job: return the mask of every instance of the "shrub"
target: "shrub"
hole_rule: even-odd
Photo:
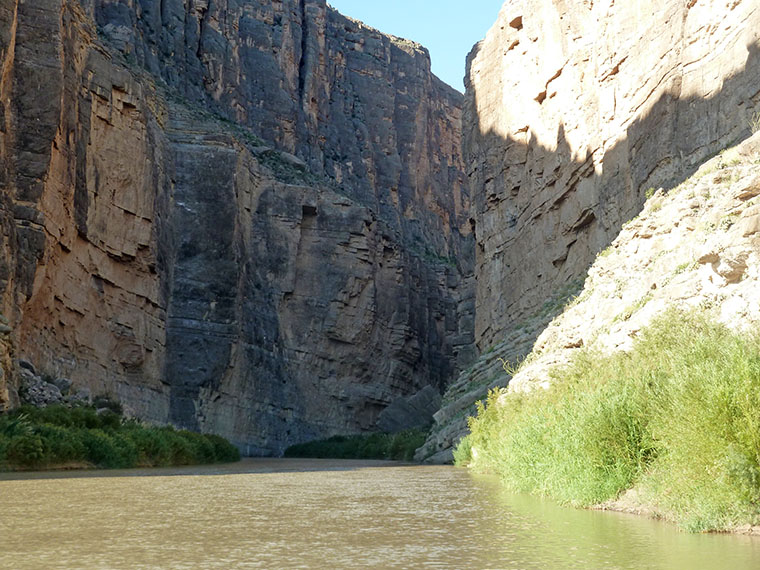
[[[102,467],[113,468],[121,466],[120,455],[119,451],[116,446],[116,442],[107,434],[99,428],[81,431],[83,445],[85,446],[87,458],[97,465]]]
[[[200,433],[191,432],[183,429],[182,431],[176,432],[178,436],[183,438],[189,443],[192,457],[192,462],[203,463],[212,463],[216,460],[213,443]]]
[[[291,446],[284,453],[284,457],[351,459],[385,459],[411,461],[417,448],[423,445],[426,437],[426,432],[419,429],[410,429],[395,434],[379,433],[344,436],[340,435],[321,440],[317,440]]]
[[[454,463],[461,466],[470,464],[472,458],[471,452],[472,450],[471,435],[465,435],[458,443],[453,452]]]
[[[64,463],[82,461],[87,460],[87,451],[81,437],[80,431],[73,428],[66,428],[49,424],[44,424],[37,427],[36,431],[42,439],[47,450],[46,463]]]
[[[8,461],[24,467],[35,467],[41,465],[45,459],[46,453],[45,447],[42,438],[36,434],[26,434],[14,436],[10,440],[6,452]]]
[[[173,465],[189,465],[194,463],[193,449],[190,441],[183,437],[177,432],[173,430],[164,429],[166,435],[168,439],[170,447],[171,461]]]
[[[760,112],[756,112],[751,115],[749,122],[750,129],[753,134],[760,131]]]
[[[0,414],[0,463],[6,468],[35,468],[66,465],[76,462],[86,462],[102,468],[124,468],[137,466],[184,465],[222,461],[236,461],[240,459],[239,450],[223,438],[184,431],[176,431],[170,427],[147,427],[134,420],[125,420],[114,412],[97,413],[94,407],[88,406],[70,408],[63,406],[51,406],[43,409],[25,407],[8,414]]]
[[[32,433],[32,427],[27,414],[20,412],[12,415],[4,415],[0,416],[0,434],[9,438],[18,435],[24,435]]]
[[[172,464],[172,453],[169,438],[164,431],[156,428],[144,428],[141,426],[136,426],[129,428],[126,432],[136,448],[137,452],[137,465],[146,466],[168,466]]]
[[[111,435],[111,436],[118,451],[118,456],[117,464],[113,466],[120,468],[128,468],[136,466],[138,464],[139,456],[139,452],[136,444],[133,442],[128,433],[121,432],[117,432]]]
[[[0,468],[6,463],[7,459],[7,450],[9,443],[9,438],[0,432]]]
[[[212,434],[205,434],[205,437],[211,442],[214,447],[214,454],[216,461],[223,462],[234,462],[240,460],[240,452],[232,443],[220,436]]]
[[[419,429],[412,429],[399,432],[393,435],[388,448],[388,458],[394,460],[413,461],[415,451],[425,443],[427,433]]]
[[[121,417],[123,414],[123,408],[120,402],[107,394],[101,394],[94,397],[92,403],[92,407],[97,410],[100,409],[108,409],[116,415]]]
[[[470,422],[471,434],[461,442],[455,454],[458,463],[470,462],[475,468],[497,472],[511,488],[553,497],[566,504],[589,505],[607,500],[634,486],[661,510],[688,530],[727,529],[742,523],[760,523],[760,338],[757,334],[739,335],[699,314],[669,311],[642,331],[631,352],[603,356],[590,351],[582,352],[571,365],[554,371],[552,386],[547,390],[538,389],[528,394],[491,392],[486,406],[480,405],[477,417]]]
[[[43,408],[36,408],[32,406],[24,406],[18,412],[27,418],[30,423],[37,424],[43,423],[65,427],[95,429],[118,429],[122,419],[117,415],[112,413],[97,414],[96,409],[91,406],[77,406],[72,408],[62,405],[54,405]]]

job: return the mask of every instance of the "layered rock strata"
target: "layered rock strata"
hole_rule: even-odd
[[[531,357],[517,372],[510,383],[511,389],[526,390],[548,385],[550,368],[568,363],[579,349],[588,348],[605,353],[630,349],[640,330],[655,317],[671,307],[708,313],[717,321],[737,331],[753,331],[760,322],[760,178],[757,167],[760,162],[760,137],[760,133],[703,164],[691,177],[669,192],[659,189],[648,199],[642,212],[627,223],[613,243],[599,255],[590,269],[582,291],[538,337]]]
[[[623,223],[640,212],[648,188],[674,187],[707,158],[749,133],[749,125],[760,96],[758,47],[760,14],[754,1],[651,1],[631,3],[612,1],[570,3],[559,0],[510,0],[504,4],[496,24],[469,55],[464,138],[466,167],[472,191],[477,244],[476,339],[481,350],[498,343],[509,330],[539,312],[543,303],[572,281],[584,275],[595,255],[616,237]]]
[[[617,238],[597,256],[576,294],[569,299],[556,299],[546,302],[557,316],[548,324],[537,317],[522,329],[516,329],[460,376],[447,391],[441,409],[435,414],[436,426],[424,446],[417,451],[416,458],[433,462],[452,461],[452,448],[467,431],[466,417],[475,413],[474,402],[483,398],[487,390],[503,388],[508,382],[510,390],[527,391],[550,386],[552,369],[569,364],[581,349],[603,354],[630,349],[639,333],[655,317],[672,307],[703,313],[735,330],[753,333],[760,322],[760,178],[760,137],[759,133],[706,162],[690,177],[667,193],[662,187],[652,193],[640,214],[625,224]],[[502,367],[509,360],[513,366]]]
[[[121,400],[127,412],[149,420],[220,433],[252,454],[276,454],[289,444],[334,433],[373,430],[382,411],[395,401],[397,410],[415,394],[439,394],[458,367],[472,356],[471,237],[459,146],[461,97],[430,74],[428,54],[418,45],[384,35],[342,16],[319,1],[221,3],[129,2],[98,0],[40,3],[1,0],[0,7],[2,205],[2,302],[15,342],[7,351],[35,362],[41,371]],[[0,397],[13,404],[13,371],[9,364]]]
[[[760,87],[756,80],[760,71],[760,13],[753,1],[681,1],[623,3],[611,1],[570,3],[559,0],[508,0],[504,5],[496,23],[468,57],[467,89],[463,124],[465,161],[471,191],[476,242],[476,340],[483,356],[451,386],[430,439],[417,457],[450,460],[451,447],[466,431],[466,419],[489,388],[506,385],[510,377],[499,358],[515,365],[533,349],[545,346],[542,330],[582,288],[593,259],[617,237],[625,223],[638,215],[647,197],[660,187],[666,192],[686,180],[710,156],[749,135],[760,101]],[[601,315],[619,310],[615,298],[596,308]],[[589,339],[573,332],[565,344],[575,348]],[[691,241],[692,234],[670,234],[669,239]],[[683,293],[702,299],[698,287]],[[635,241],[647,252],[648,242]]]

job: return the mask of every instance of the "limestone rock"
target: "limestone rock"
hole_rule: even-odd
[[[89,389],[85,388],[81,388],[75,392],[68,395],[65,399],[67,403],[75,405],[82,404],[90,404],[92,400],[91,394]]]
[[[32,363],[25,359],[22,358],[17,360],[17,365],[19,369],[29,371],[32,375],[36,375],[37,373],[36,369]]]
[[[582,278],[595,256],[614,240],[624,223],[638,215],[647,197],[660,187],[666,192],[685,180],[703,161],[749,134],[751,118],[756,108],[760,52],[756,38],[760,17],[753,0],[732,1],[729,10],[720,2],[684,2],[677,0],[634,2],[586,2],[574,4],[555,0],[508,0],[485,39],[475,47],[468,58],[467,89],[463,124],[466,171],[471,184],[477,248],[476,340],[481,351],[498,342],[508,331],[541,311],[543,304],[574,280]],[[746,145],[722,161],[755,160],[758,147]],[[735,192],[744,201],[757,194],[755,176],[747,178]],[[657,228],[644,227],[638,237],[656,236]]]
[[[545,314],[560,313],[549,322],[537,317],[522,324],[521,333],[511,330],[505,340],[484,353],[469,370],[464,370],[445,395],[442,408],[435,416],[436,422],[430,437],[417,454],[418,459],[434,462],[447,459],[453,446],[467,433],[466,417],[475,414],[474,402],[484,399],[489,389],[531,390],[550,386],[552,368],[569,363],[580,348],[586,347],[602,353],[630,349],[639,331],[654,317],[670,307],[693,308],[710,312],[714,318],[735,329],[746,329],[760,324],[760,240],[754,232],[747,233],[743,222],[755,219],[757,205],[742,198],[740,193],[728,191],[724,182],[715,182],[709,171],[720,170],[726,180],[733,180],[730,190],[747,187],[755,175],[755,160],[742,159],[727,165],[717,156],[669,194],[649,199],[658,201],[655,209],[650,202],[640,216],[626,225],[611,246],[597,257],[575,297]],[[641,227],[656,227],[659,236],[642,236]],[[689,195],[702,195],[697,211],[691,208]],[[760,140],[758,134],[740,145],[739,149]],[[515,365],[530,352],[520,365],[501,369],[505,360]],[[696,217],[692,225],[685,225],[683,215]]]
[[[715,168],[724,174],[723,180],[734,180],[730,189],[747,187],[755,175],[755,163],[744,159],[727,165],[717,156],[675,190],[660,198],[658,209],[646,208],[639,218],[638,224],[648,223],[660,229],[662,241],[653,247],[642,247],[635,224],[627,225],[613,243],[609,253],[598,257],[590,270],[582,291],[576,301],[570,305],[538,336],[530,362],[511,379],[510,389],[529,390],[548,382],[552,367],[571,360],[574,350],[561,341],[563,336],[580,336],[590,348],[604,352],[629,349],[639,331],[654,317],[670,307],[695,308],[706,311],[731,328],[743,330],[760,324],[760,240],[753,234],[746,234],[741,222],[754,216],[755,205],[743,199],[739,193],[726,191],[725,184],[706,173]],[[709,189],[709,197],[701,203],[694,229],[683,229],[679,221],[685,198]],[[760,140],[759,133],[746,142],[753,143]],[[604,312],[603,307],[614,307],[613,312]]]
[[[744,201],[749,200],[759,195],[760,195],[760,176],[755,176],[746,181],[737,189],[736,194],[737,199]]]
[[[59,389],[61,393],[64,397],[69,396],[72,385],[72,380],[65,378],[55,378],[50,382],[54,385]]]
[[[760,16],[752,0],[740,0],[729,3],[665,1],[625,2],[603,1],[571,3],[554,0],[508,0],[485,38],[469,54],[463,122],[463,148],[472,204],[472,222],[476,237],[476,294],[475,335],[481,357],[450,386],[432,433],[417,457],[440,458],[466,431],[466,418],[491,387],[508,385],[512,374],[500,369],[500,357],[514,364],[532,353],[513,382],[513,389],[531,389],[548,383],[550,367],[568,361],[580,347],[596,346],[608,350],[627,349],[644,324],[670,303],[714,307],[723,320],[737,326],[757,318],[755,285],[758,225],[754,216],[760,143],[757,135],[709,160],[714,155],[750,135],[750,125],[756,112],[760,49],[757,41]],[[478,370],[494,370],[493,381],[479,381]]]
[[[58,404],[62,402],[62,394],[58,387],[53,384],[47,382],[27,368],[20,368],[18,373],[20,380],[20,385],[19,392],[23,403],[30,404],[37,407],[44,407],[53,404]]]
[[[394,401],[380,413],[377,423],[378,428],[385,432],[393,433],[413,428],[426,428],[432,423],[434,414],[439,410],[441,399],[441,393],[431,386],[426,386],[421,390],[412,396],[398,398]]]

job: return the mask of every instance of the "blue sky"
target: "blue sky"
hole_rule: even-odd
[[[383,32],[413,40],[425,46],[430,51],[433,72],[444,81],[462,92],[466,56],[474,44],[481,40],[495,21],[504,0],[327,0],[329,4],[345,15],[361,21]]]

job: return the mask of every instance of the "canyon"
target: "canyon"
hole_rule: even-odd
[[[760,100],[757,23],[760,16],[755,3],[711,1],[618,3],[611,1],[570,3],[557,0],[514,0],[505,3],[494,26],[469,55],[463,122],[463,144],[476,236],[476,279],[475,338],[481,356],[450,385],[429,440],[417,456],[434,461],[450,461],[452,447],[467,431],[467,417],[475,414],[474,404],[494,388],[549,384],[551,366],[568,362],[579,349],[592,347],[607,351],[626,349],[642,326],[667,306],[668,292],[654,290],[683,263],[696,263],[695,249],[710,247],[707,236],[686,230],[694,214],[714,222],[747,205],[722,200],[690,209],[673,189],[699,185],[691,176],[715,154],[750,136]],[[689,271],[670,304],[729,303],[735,301],[736,286],[711,290],[706,301],[701,272]],[[644,211],[645,202],[656,192],[659,205],[674,217],[641,220],[650,230],[621,232]],[[644,298],[660,298],[632,322],[619,317]],[[757,247],[751,233],[735,242],[745,259]],[[618,292],[602,298],[589,271],[603,275],[604,287]],[[732,326],[744,326],[754,313],[728,312]],[[597,259],[617,239],[615,251],[625,250],[627,256]],[[585,301],[571,311],[575,316],[563,314],[573,298]],[[719,256],[733,237],[722,228],[726,243],[712,252]],[[513,373],[527,357],[526,365],[510,384]],[[746,274],[746,287],[756,283],[752,274]]]
[[[7,320],[3,358],[2,404],[18,404],[18,375],[11,358],[32,362],[43,376],[71,379],[74,388],[119,399],[127,413],[143,420],[222,434],[248,454],[275,455],[292,443],[339,433],[417,426],[416,393],[435,403],[453,372],[473,356],[471,234],[460,147],[461,95],[431,75],[429,56],[420,45],[383,35],[328,8],[324,1],[220,3],[68,1],[46,3],[9,0],[0,5],[3,110],[2,311]]]
[[[74,388],[115,397],[133,417],[226,436],[248,455],[278,455],[291,444],[341,433],[397,430],[436,422],[417,459],[448,462],[477,400],[511,380],[503,362],[517,363],[534,350],[544,351],[544,363],[513,385],[543,383],[551,364],[610,332],[609,350],[624,349],[644,321],[613,318],[647,292],[634,287],[603,299],[583,290],[593,263],[611,244],[637,261],[604,268],[612,283],[639,274],[652,256],[674,263],[682,257],[658,253],[694,241],[694,234],[672,230],[694,211],[719,220],[747,203],[751,167],[737,173],[729,198],[686,206],[674,191],[716,153],[748,137],[760,98],[758,50],[760,13],[752,0],[606,1],[507,0],[487,36],[468,56],[465,96],[435,78],[424,46],[380,32],[338,13],[321,0],[248,1],[56,0],[47,3],[0,0],[0,106],[1,245],[0,408],[19,404],[19,359],[34,364],[46,377],[71,379]],[[743,251],[724,254],[735,234],[728,233],[698,255],[673,299],[705,299],[696,283],[725,260],[754,260],[754,233],[741,234]],[[625,224],[639,215],[653,195],[672,219],[645,218],[632,230]],[[592,299],[564,329],[557,320],[571,298]],[[751,269],[741,274],[741,298],[757,276]],[[649,246],[657,233],[668,234],[656,249]]]

